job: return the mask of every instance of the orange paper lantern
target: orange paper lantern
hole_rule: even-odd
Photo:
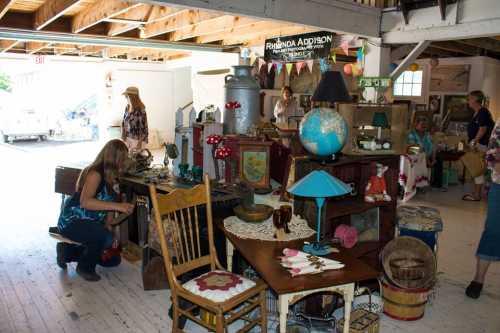
[[[352,64],[345,64],[343,69],[345,74],[348,75],[352,75],[353,73],[353,68]]]
[[[411,63],[413,64],[409,65],[409,70],[413,72],[417,71],[419,69],[419,65],[416,63]]]

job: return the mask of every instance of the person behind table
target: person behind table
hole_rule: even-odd
[[[288,117],[296,114],[298,108],[296,100],[293,97],[293,93],[292,89],[288,86],[284,86],[281,91],[281,98],[276,104],[274,110],[274,115],[276,119],[276,124],[288,125]]]
[[[484,95],[480,90],[469,92],[468,101],[468,105],[474,112],[473,116],[467,127],[468,140],[471,147],[476,148],[481,151],[485,151],[489,139],[494,126],[494,122],[490,112],[483,105],[485,99]],[[465,194],[462,199],[468,201],[479,201],[481,198],[482,187],[485,181],[484,175],[481,175],[474,178],[474,188],[473,193]]]
[[[492,173],[492,181],[488,195],[488,204],[487,213],[484,230],[481,237],[476,253],[477,260],[475,277],[466,290],[466,295],[472,298],[478,298],[481,293],[486,274],[492,261],[500,261],[500,118],[492,132],[486,154],[486,159],[488,163],[488,167]]]
[[[64,243],[57,243],[57,264],[65,270],[67,262],[78,261],[76,272],[87,281],[98,281],[100,277],[95,270],[96,264],[98,264],[104,249],[110,247],[113,239],[111,231],[111,223],[112,212],[132,213],[134,205],[124,202],[116,202],[117,193],[113,189],[118,183],[118,178],[123,171],[128,154],[128,149],[125,143],[117,138],[108,142],[101,150],[92,164],[82,170],[78,178],[76,186],[76,192],[69,198],[65,202],[58,221],[58,228],[62,236],[82,244],[82,246]]]
[[[127,104],[122,123],[122,139],[127,145],[130,150],[139,150],[143,148],[144,144],[148,143],[148,126],[146,110],[144,105],[140,98],[138,88],[129,86],[123,94],[127,100]]]
[[[408,134],[407,140],[407,144],[412,145],[417,145],[421,147],[426,156],[428,166],[434,162],[434,155],[433,144],[431,136],[429,130],[429,122],[427,117],[423,116],[416,117],[414,129]]]

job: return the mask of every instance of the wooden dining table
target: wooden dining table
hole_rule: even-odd
[[[349,333],[349,326],[351,305],[354,295],[355,283],[379,278],[380,273],[368,265],[352,256],[345,250],[328,255],[327,257],[341,262],[345,265],[343,269],[325,271],[321,273],[292,277],[290,273],[280,265],[279,255],[281,257],[284,248],[301,249],[305,240],[298,240],[285,242],[279,241],[265,241],[253,239],[242,239],[227,231],[221,223],[219,226],[226,236],[227,258],[229,270],[232,266],[232,258],[235,247],[239,252],[258,273],[262,278],[278,295],[278,302],[280,329],[279,333],[285,333],[289,306],[311,294],[322,292],[335,292],[343,295],[345,306],[345,323],[343,333]]]

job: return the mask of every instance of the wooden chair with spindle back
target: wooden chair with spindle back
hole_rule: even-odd
[[[178,328],[179,317],[183,315],[210,330],[220,333],[227,331],[227,326],[240,318],[246,322],[245,326],[238,332],[247,332],[255,326],[261,325],[261,332],[267,332],[266,285],[262,280],[253,281],[232,273],[225,271],[218,260],[214,243],[211,200],[210,181],[206,174],[203,183],[191,189],[177,189],[168,194],[158,194],[154,185],[149,186],[153,206],[154,218],[158,234],[168,280],[170,286],[173,309],[173,324],[172,332],[182,332]],[[206,221],[208,232],[208,254],[203,255],[200,236],[200,228],[201,216],[200,209],[205,209]],[[210,266],[210,271],[182,284],[177,278],[181,275],[204,266]],[[215,322],[202,320],[191,313],[198,307],[215,315]],[[181,309],[179,305],[180,298],[195,304],[187,309]],[[260,315],[255,318],[250,317],[251,311],[260,306]],[[165,229],[170,233],[169,238],[170,242],[167,244]]]

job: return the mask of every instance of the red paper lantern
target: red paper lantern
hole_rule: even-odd
[[[216,145],[223,141],[223,137],[219,135],[215,135],[215,134],[207,137],[206,142],[207,144]]]
[[[231,148],[227,147],[220,147],[215,150],[215,158],[218,159],[224,159],[230,156],[232,152]]]

